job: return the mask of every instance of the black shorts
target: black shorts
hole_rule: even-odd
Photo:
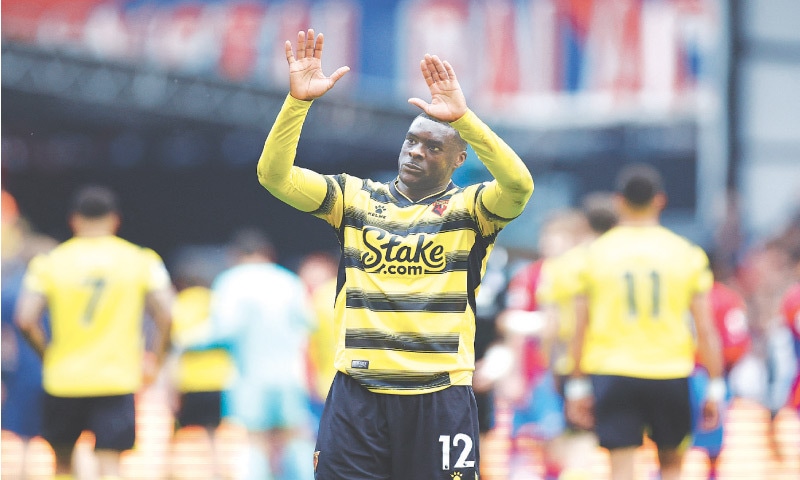
[[[222,393],[219,391],[211,391],[207,392],[189,392],[181,394],[179,410],[176,417],[177,424],[176,428],[191,426],[200,426],[208,428],[215,428],[219,426],[221,422],[221,399]]]
[[[133,448],[135,440],[135,407],[133,394],[96,397],[57,397],[45,393],[43,417],[43,437],[52,447],[74,445],[83,431],[91,431],[95,437],[95,449],[123,451]]]
[[[596,421],[595,430],[601,447],[609,449],[640,446],[643,442],[643,436],[646,432],[659,448],[666,449],[678,448],[691,433],[692,416],[688,378],[657,380],[608,375],[591,375],[595,400],[594,410]]]
[[[378,394],[370,392],[347,375],[337,372],[323,410],[315,452],[315,479],[320,480],[390,480],[422,479],[431,480],[474,479],[479,469],[479,438],[478,413],[474,395],[471,386],[453,386],[437,392],[417,395]]]

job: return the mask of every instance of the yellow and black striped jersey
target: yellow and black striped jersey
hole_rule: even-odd
[[[503,193],[496,180],[461,188],[451,182],[444,191],[413,203],[396,189],[395,182],[380,183],[347,175],[323,175],[291,165],[299,131],[310,103],[288,98],[267,140],[260,162],[278,162],[287,171],[273,180],[261,179],[274,195],[287,203],[323,219],[335,229],[342,251],[335,303],[334,329],[337,340],[335,368],[351,376],[367,389],[380,393],[415,394],[436,391],[452,385],[470,385],[474,368],[475,301],[488,258],[499,232],[511,219],[521,213],[530,194]],[[470,112],[453,124],[497,178],[530,175],[518,156]],[[492,212],[512,213],[505,218]]]
[[[474,361],[474,322],[475,300],[487,259],[497,234],[507,220],[496,218],[479,206],[480,185],[464,188],[452,185],[443,193],[415,203],[404,198],[392,184],[382,184],[345,175],[329,176],[329,197],[337,200],[313,213],[335,226],[343,248],[344,283],[337,296],[336,304],[339,339],[335,365],[372,390],[417,392],[434,390],[454,384],[470,384]]]

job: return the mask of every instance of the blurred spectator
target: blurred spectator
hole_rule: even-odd
[[[22,445],[19,469],[15,471],[4,470],[4,475],[16,478],[28,478],[29,446],[31,438],[41,435],[41,412],[44,393],[42,387],[41,360],[32,348],[24,339],[13,323],[14,308],[21,288],[23,275],[28,262],[33,256],[50,250],[58,243],[50,238],[36,234],[29,227],[24,218],[19,215],[15,199],[3,190],[2,203],[2,342],[0,349],[2,357],[2,412],[0,416],[3,431],[14,433]],[[50,322],[45,318],[45,326]]]
[[[476,298],[475,327],[475,356],[476,368],[473,380],[473,386],[478,412],[479,433],[481,440],[481,445],[485,445],[487,434],[495,428],[496,416],[494,382],[487,378],[487,371],[492,369],[492,361],[484,362],[485,355],[499,339],[496,323],[497,317],[503,307],[506,287],[508,282],[507,273],[507,266],[509,255],[506,249],[496,246],[487,262],[486,268],[479,293]]]
[[[746,392],[747,396],[769,410],[771,416],[769,440],[773,456],[778,460],[784,456],[780,442],[776,435],[776,419],[788,398],[797,369],[791,329],[781,316],[781,299],[795,279],[794,268],[790,255],[792,247],[787,242],[788,236],[776,235],[755,246],[748,251],[739,272],[738,278],[744,290],[752,320],[753,342],[752,353],[735,373],[736,390]]]
[[[800,412],[800,240],[791,252],[793,262],[795,266],[795,277],[796,281],[785,293],[782,300],[782,315],[784,320],[791,330],[793,334],[796,363],[798,372],[797,373],[788,399],[787,404],[795,409],[795,411]]]
[[[235,233],[229,245],[234,265],[220,274],[213,282],[209,332],[186,346],[193,351],[221,346],[230,352],[236,368],[236,375],[230,387],[223,395],[223,411],[234,421],[246,428],[248,436],[247,460],[243,462],[243,478],[252,479],[300,480],[313,478],[313,443],[310,432],[309,392],[307,386],[306,352],[308,336],[314,325],[305,287],[298,276],[275,263],[275,253],[268,237],[257,229],[244,229]]]
[[[135,439],[134,393],[141,387],[144,345],[142,333],[143,311],[147,305],[158,327],[155,368],[162,364],[169,344],[173,290],[168,273],[160,257],[152,250],[135,245],[115,235],[121,221],[115,193],[105,187],[90,186],[79,189],[73,199],[69,220],[74,236],[48,253],[37,255],[28,266],[16,307],[15,322],[43,361],[44,404],[43,436],[53,448],[56,461],[56,478],[70,478],[73,468],[71,458],[77,440],[84,430],[92,431],[95,437],[95,449],[100,475],[106,478],[119,478],[120,453],[133,447]],[[41,323],[45,309],[49,310],[53,337],[49,339]],[[155,378],[156,371],[144,371],[144,379],[147,384]]]

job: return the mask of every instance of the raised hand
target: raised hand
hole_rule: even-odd
[[[294,98],[301,100],[313,100],[325,94],[341,78],[351,69],[347,66],[340,67],[329,77],[322,72],[321,61],[324,39],[322,32],[315,37],[314,30],[310,28],[307,32],[299,31],[297,37],[297,52],[295,56],[291,42],[288,39],[285,43],[285,52],[289,67],[290,93]]]
[[[457,120],[467,112],[467,106],[465,98],[452,66],[446,61],[442,61],[438,56],[427,54],[420,63],[420,69],[432,95],[430,104],[419,98],[410,98],[408,102],[418,107],[431,116],[440,120],[449,122]]]

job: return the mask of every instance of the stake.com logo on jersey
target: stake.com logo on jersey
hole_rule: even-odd
[[[433,235],[418,234],[405,237],[389,233],[376,227],[366,227],[363,231],[363,243],[369,251],[364,253],[360,259],[366,272],[390,275],[418,275],[441,272],[446,264],[443,246],[435,243]]]

